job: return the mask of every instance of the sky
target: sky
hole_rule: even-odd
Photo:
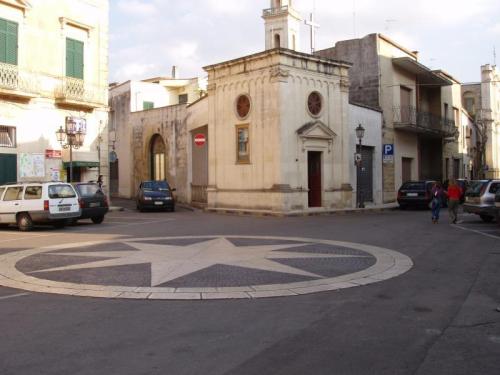
[[[261,17],[263,9],[270,7],[270,0],[110,0],[110,82],[144,79],[156,76],[170,76],[173,65],[177,65],[182,78],[205,77],[202,67],[264,50],[264,22]],[[480,66],[495,63],[494,52],[495,48],[500,62],[500,1],[496,0],[294,0],[294,6],[305,18],[315,10],[316,20],[321,26],[318,30],[316,38],[317,50],[332,47],[336,41],[361,37],[371,33],[382,33],[411,50],[420,51],[419,61],[433,69],[443,69],[462,82],[475,82],[480,80]],[[303,24],[301,39],[301,51],[310,52],[309,29]]]

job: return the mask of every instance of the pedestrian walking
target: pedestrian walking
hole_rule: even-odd
[[[439,222],[440,214],[441,207],[442,207],[444,191],[442,186],[439,182],[435,182],[433,186],[431,191],[432,199],[430,205],[432,212],[432,221],[435,225]]]
[[[99,175],[97,182],[97,185],[98,183],[100,189],[102,190],[103,184],[103,175]]]
[[[460,199],[462,194],[462,190],[454,178],[449,181],[448,189],[446,193],[448,198],[448,209],[450,217],[450,221],[454,224],[456,224],[458,219],[458,211],[460,204]]]

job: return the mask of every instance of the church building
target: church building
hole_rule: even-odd
[[[264,10],[263,15],[266,26],[266,50],[260,53],[204,67],[208,74],[208,113],[209,159],[208,209],[233,208],[268,210],[275,212],[285,212],[315,207],[340,208],[352,206],[352,191],[350,171],[353,150],[350,146],[348,121],[349,105],[349,88],[348,71],[351,64],[297,52],[300,17],[290,2],[272,0],[272,8]]]

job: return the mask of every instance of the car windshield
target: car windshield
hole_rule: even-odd
[[[401,189],[404,190],[425,190],[425,182],[406,182],[408,183],[404,183]]]
[[[102,195],[102,192],[98,184],[81,184],[76,186],[77,189],[79,193],[82,197],[93,197],[98,194],[101,193]]]
[[[471,182],[467,190],[467,195],[475,195],[477,196],[481,194],[481,193],[488,183],[488,181],[478,180],[480,181],[471,181]]]
[[[144,182],[143,185],[143,190],[146,191],[167,191],[171,190],[167,182],[163,181],[159,181],[155,182]]]
[[[52,199],[72,198],[76,197],[74,189],[69,185],[50,185],[48,191],[49,189],[49,198]]]

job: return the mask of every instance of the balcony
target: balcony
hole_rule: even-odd
[[[455,121],[426,112],[418,111],[416,107],[410,106],[397,106],[393,108],[394,114],[394,129],[437,136],[440,137],[453,137],[456,133]]]
[[[56,89],[55,94],[56,103],[60,106],[86,110],[90,110],[101,107],[106,106],[106,96],[107,90],[87,83],[83,80],[69,77],[64,77]]]
[[[281,6],[283,7],[271,8],[263,10],[263,17],[268,17],[280,15],[287,13],[288,13],[289,7],[287,6]]]
[[[15,99],[28,101],[38,96],[40,92],[40,83],[36,76],[32,73],[20,70],[18,66],[0,62],[0,97],[14,98]]]

